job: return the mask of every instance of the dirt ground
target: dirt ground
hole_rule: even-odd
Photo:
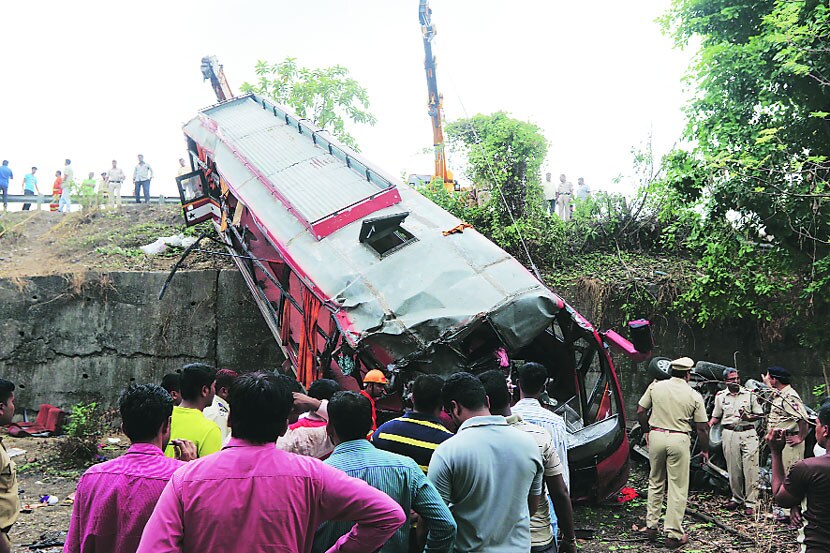
[[[69,469],[56,465],[55,458],[57,444],[63,438],[16,438],[6,435],[4,430],[2,435],[4,444],[7,449],[18,448],[26,452],[13,458],[18,470],[20,499],[23,508],[18,520],[10,532],[14,552],[26,552],[35,550],[47,553],[60,553],[63,545],[33,549],[31,545],[41,543],[50,538],[56,538],[61,544],[69,525],[72,509],[72,504],[69,498],[74,491],[78,480],[84,469]],[[113,433],[106,436],[103,441],[101,452],[104,457],[113,458],[125,452],[129,444],[125,436],[119,433]],[[52,495],[58,498],[58,504],[53,506],[41,506],[39,499],[45,495]],[[106,438],[119,440],[118,444],[110,444]]]
[[[184,250],[172,247],[160,256],[146,256],[138,247],[151,243],[161,236],[175,235],[180,233],[198,235],[201,231],[185,228],[180,205],[125,204],[121,211],[115,212],[102,209],[93,210],[87,213],[75,212],[65,215],[47,210],[0,213],[0,277],[23,277],[91,271],[132,270],[140,271],[169,270]],[[194,252],[182,266],[182,270],[206,269],[230,266],[229,258]],[[206,240],[199,245],[201,249],[223,251],[221,247]]]
[[[11,532],[14,552],[25,552],[35,550],[28,547],[50,537],[64,538],[60,533],[68,529],[72,507],[67,498],[74,490],[83,469],[70,470],[58,468],[53,461],[56,444],[62,438],[14,438],[3,436],[6,447],[25,449],[26,453],[14,459],[18,466],[22,504],[36,505],[41,495],[55,495],[60,501],[56,506],[40,507],[28,512],[23,512]],[[705,521],[686,514],[685,525],[691,541],[682,549],[688,553],[793,553],[798,550],[795,544],[796,532],[772,521],[771,508],[768,502],[762,506],[758,515],[752,518],[726,511],[723,506],[728,498],[694,490],[690,494],[690,507],[733,529],[734,533],[723,529],[711,521]],[[641,530],[644,525],[645,496],[622,504],[610,504],[575,507],[575,517],[579,537],[578,550],[585,553],[605,553],[610,551],[643,552],[667,551],[660,540],[656,545],[648,544]],[[645,463],[634,460],[629,486],[645,493],[647,476]],[[102,452],[108,459],[117,456],[126,450],[128,443],[123,434],[113,433],[107,437],[120,439],[120,444],[110,444],[104,439]],[[35,549],[47,553],[57,553],[63,550],[60,546]]]
[[[711,518],[707,520],[686,513],[683,525],[691,540],[681,550],[687,553],[736,553],[740,552],[759,553],[795,553],[798,549],[796,542],[797,532],[782,524],[773,522],[772,507],[768,497],[762,499],[762,504],[754,517],[747,517],[740,513],[727,511],[724,507],[729,498],[709,491],[690,490],[688,508]],[[587,505],[575,507],[575,517],[578,536],[592,534],[591,539],[579,539],[578,551],[588,553],[604,553],[609,551],[646,552],[669,551],[664,547],[662,538],[655,544],[649,544],[644,536],[648,464],[632,457],[632,471],[627,485],[640,492],[642,496],[622,504]],[[718,522],[732,530],[727,530],[717,525]]]

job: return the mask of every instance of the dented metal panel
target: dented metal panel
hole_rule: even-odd
[[[323,148],[317,146],[308,134],[304,136],[298,127],[290,124],[276,114],[274,108],[264,109],[262,104],[251,96],[241,98],[207,109],[202,113],[217,124],[221,137],[228,146],[241,153],[264,177],[268,179],[307,222],[312,223],[380,192],[385,188],[370,180],[365,173],[361,174]]]
[[[255,97],[245,97],[205,110],[202,119],[196,118],[185,126],[185,133],[202,143],[212,141],[205,135],[213,135],[215,162],[237,198],[250,208],[281,252],[322,298],[339,308],[347,339],[356,345],[364,341],[381,344],[400,363],[421,358],[457,338],[465,329],[490,324],[508,348],[522,348],[550,323],[562,302],[516,260],[473,229],[444,237],[443,231],[457,226],[461,222],[403,183],[396,183],[401,203],[372,212],[373,218],[406,211],[411,213],[402,226],[418,240],[383,258],[358,240],[361,221],[353,221],[320,240],[308,224],[290,214],[291,207],[261,185],[257,171],[264,174],[301,214],[312,218],[352,200],[379,186],[359,179],[342,158],[324,153],[305,135],[261,107]],[[451,373],[466,361],[444,352],[440,372]],[[364,161],[361,170],[381,174]],[[359,192],[342,190],[351,186]]]

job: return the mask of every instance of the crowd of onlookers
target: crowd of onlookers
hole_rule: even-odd
[[[89,172],[87,178],[76,180],[71,160],[67,158],[62,169],[55,171],[55,179],[52,184],[51,192],[42,193],[38,183],[38,169],[35,165],[23,176],[22,189],[23,195],[32,197],[51,196],[50,210],[65,213],[70,211],[73,203],[79,203],[83,209],[106,203],[109,208],[120,209],[122,204],[121,187],[126,178],[124,171],[118,166],[116,160],[112,160],[112,167],[107,171],[100,173],[100,178],[96,179],[95,172]],[[142,191],[145,204],[149,203],[151,182],[153,178],[153,168],[143,160],[143,155],[138,155],[138,163],[133,170],[134,195],[136,203],[141,203]],[[7,160],[3,160],[0,166],[0,192],[4,211],[8,209],[7,198],[9,191],[10,181],[15,178]],[[28,211],[31,207],[31,202],[23,203],[22,211]]]
[[[386,386],[386,375],[366,373],[361,391],[343,390],[336,380],[318,379],[305,390],[293,377],[270,373],[239,374],[197,363],[165,376],[161,384],[130,385],[118,398],[123,429],[132,444],[122,457],[92,466],[78,482],[65,552],[260,551],[350,551],[354,552],[465,551],[557,551],[576,551],[573,518],[567,483],[567,458],[557,452],[565,438],[550,434],[560,421],[536,399],[543,393],[548,370],[530,362],[520,372],[521,401],[514,405],[506,376],[497,369],[478,376],[462,372],[446,378],[424,374],[411,383],[412,410],[378,426],[376,403]],[[8,497],[0,496],[0,522],[6,523],[2,536],[8,549],[8,532],[17,515],[16,490],[8,486]],[[0,423],[11,421],[14,384],[0,379]],[[14,466],[6,457],[2,466]]]
[[[565,174],[560,174],[558,184],[551,181],[551,173],[546,173],[542,186],[546,204],[545,209],[549,215],[553,216],[554,214],[564,221],[570,221],[576,203],[587,200],[591,194],[591,188],[585,181],[583,177],[579,177],[575,189],[573,185],[567,178]]]
[[[165,376],[160,384],[130,385],[118,399],[123,431],[132,443],[123,456],[90,467],[78,482],[65,552],[196,552],[211,551],[374,552],[576,552],[573,514],[570,498],[564,421],[541,403],[549,370],[537,363],[526,363],[518,369],[518,401],[503,370],[490,370],[477,376],[462,372],[447,377],[421,375],[411,383],[411,411],[378,425],[377,403],[387,383],[385,374],[377,369],[363,375],[363,389],[331,379],[316,380],[306,389],[290,376],[263,372],[242,374],[197,363]],[[688,540],[681,527],[688,487],[689,435],[693,425],[701,437],[718,419],[728,432],[744,433],[743,424],[762,416],[752,397],[745,398],[735,371],[726,374],[727,389],[719,394],[711,421],[707,419],[699,394],[688,385],[691,359],[673,360],[671,379],[653,382],[639,402],[638,413],[648,440],[651,464],[646,536],[655,540],[666,487],[665,546],[680,547]],[[827,551],[830,514],[830,455],[793,461],[788,470],[781,452],[798,447],[802,418],[785,370],[775,366],[765,375],[780,409],[766,437],[773,451],[772,489],[776,502],[788,508],[807,501],[798,515],[806,523],[804,543],[808,552]],[[10,550],[9,533],[19,510],[15,467],[2,445],[0,459],[0,553]],[[0,424],[9,424],[14,414],[14,383],[0,379]],[[819,445],[826,448],[830,435],[830,402],[820,409],[814,430]],[[748,510],[754,505],[752,474],[745,474],[742,488],[733,487],[733,500]],[[702,438],[702,455],[708,455],[707,442]],[[747,471],[730,463],[730,472]],[[795,428],[782,427],[794,420]]]

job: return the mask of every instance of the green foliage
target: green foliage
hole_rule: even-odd
[[[497,112],[491,115],[479,114],[471,118],[458,120],[448,125],[446,129],[451,147],[466,153],[468,164],[468,177],[480,188],[490,188],[495,201],[496,196],[504,195],[504,202],[498,201],[497,206],[500,221],[505,225],[511,222],[504,206],[505,201],[516,219],[523,218],[528,210],[540,212],[530,214],[537,217],[541,213],[542,197],[540,182],[540,169],[548,150],[548,143],[537,125],[512,118],[506,112]]]
[[[127,257],[142,257],[144,254],[139,248],[124,248],[120,246],[104,246],[95,248],[95,252],[102,255],[117,255]]]
[[[827,384],[823,384],[815,385],[812,390],[812,394],[814,401],[816,405],[820,406],[823,400],[827,399],[828,393]]]
[[[755,0],[741,5],[725,0],[676,0],[662,22],[680,46],[695,37],[702,45],[687,80],[697,91],[686,108],[688,120],[685,136],[697,146],[692,152],[675,152],[663,186],[680,201],[693,202],[701,215],[698,228],[687,236],[666,236],[666,243],[679,244],[678,238],[700,251],[699,276],[684,297],[689,306],[699,302],[698,320],[725,317],[754,317],[767,322],[786,317],[805,343],[824,350],[830,323],[830,184],[830,8],[827,3],[808,0]]]
[[[64,430],[67,437],[60,443],[58,455],[59,459],[64,465],[75,466],[86,464],[96,459],[99,453],[98,445],[105,430],[106,425],[103,411],[98,403],[94,402],[80,402],[72,407],[67,425],[66,423]]]
[[[296,58],[287,57],[282,62],[271,64],[260,59],[254,68],[258,79],[254,84],[242,83],[241,90],[245,93],[254,92],[259,95],[268,97],[295,110],[299,116],[309,119],[317,126],[330,132],[341,141],[359,152],[355,138],[346,130],[346,121],[375,125],[376,119],[369,110],[369,100],[367,91],[354,79],[350,77],[348,69],[340,65],[324,68],[314,68],[298,67]]]

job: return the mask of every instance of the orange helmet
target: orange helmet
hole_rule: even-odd
[[[377,369],[372,369],[366,373],[363,379],[364,384],[372,383],[383,384],[387,384],[387,379],[383,372]]]

